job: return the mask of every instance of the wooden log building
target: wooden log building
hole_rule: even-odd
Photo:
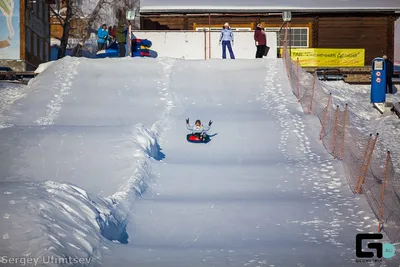
[[[258,23],[261,23],[266,30],[279,30],[283,22],[282,11],[292,11],[291,30],[292,47],[297,48],[365,48],[365,65],[370,65],[373,58],[386,54],[391,59],[394,55],[394,42],[395,22],[400,16],[400,0],[367,1],[353,0],[342,2],[327,0],[320,0],[317,7],[313,1],[281,0],[264,1],[260,0],[247,1],[231,0],[203,0],[196,3],[188,3],[182,0],[171,0],[166,3],[161,0],[142,0],[140,10],[140,18],[141,30],[195,30],[199,31],[208,30],[220,30],[225,22],[229,23],[233,30],[253,31]]]
[[[15,71],[35,70],[39,64],[50,60],[50,12],[49,5],[54,3],[54,0],[37,0],[33,1],[27,0],[12,0],[8,2],[13,4],[7,7],[7,16],[13,19],[11,24],[5,24],[0,26],[4,32],[15,32],[10,41],[4,41],[4,52],[0,50],[0,65],[10,67]]]

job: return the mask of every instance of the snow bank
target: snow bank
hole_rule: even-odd
[[[0,129],[5,128],[10,126],[6,117],[4,114],[6,110],[8,110],[13,103],[18,100],[22,98],[26,95],[29,90],[30,89],[26,86],[21,84],[5,83],[0,83]]]
[[[100,248],[108,245],[111,240],[127,244],[129,237],[126,231],[127,217],[137,196],[143,193],[152,177],[150,166],[151,160],[162,160],[163,156],[158,140],[167,123],[165,117],[173,106],[168,93],[169,72],[174,60],[138,60],[143,62],[139,67],[132,59],[94,60],[67,57],[42,67],[41,74],[24,87],[0,86],[0,92],[4,97],[0,98],[0,122],[17,132],[21,129],[53,128],[56,132],[63,131],[63,126],[56,123],[72,124],[72,127],[98,127],[98,125],[76,125],[77,118],[74,112],[78,108],[77,103],[86,97],[82,106],[93,112],[85,114],[93,119],[104,119],[101,112],[105,109],[103,103],[97,106],[100,110],[93,110],[93,91],[117,111],[109,114],[116,114],[117,123],[121,124],[121,114],[126,113],[122,110],[116,110],[122,106],[126,108],[139,107],[135,101],[143,101],[148,98],[158,109],[149,104],[147,108],[156,112],[163,110],[157,116],[157,120],[150,124],[138,123],[133,125],[129,140],[132,157],[129,162],[131,174],[112,196],[100,196],[97,192],[91,193],[91,188],[71,183],[48,180],[36,181],[29,174],[9,176],[6,172],[0,172],[0,183],[3,191],[0,195],[0,235],[4,239],[0,244],[1,255],[14,256],[37,257],[41,258],[53,256],[60,259],[67,257],[86,259],[93,266],[97,266],[101,259]],[[38,145],[44,142],[41,137],[20,137],[11,140],[21,139],[20,147],[39,138]],[[91,77],[100,75],[106,66],[110,76],[103,77],[111,83],[107,84]],[[88,88],[80,82],[89,79],[92,84],[101,83]],[[128,94],[129,89],[134,96],[141,95],[140,100],[132,99]],[[139,70],[134,73],[123,65],[134,66]],[[6,149],[0,156],[9,157],[13,155]],[[10,135],[0,131],[2,141]],[[23,160],[31,158],[24,149]],[[110,116],[108,123],[114,123],[115,118]],[[85,70],[78,70],[83,63]],[[113,68],[111,64],[116,64],[119,68]],[[58,160],[66,160],[60,155]],[[19,160],[11,160],[16,165]],[[57,150],[50,146],[50,151]],[[116,137],[114,142],[121,141]],[[109,92],[108,97],[103,94]],[[158,101],[153,97],[160,97]],[[46,175],[44,179],[52,176]],[[34,157],[39,158],[36,153]],[[118,107],[113,106],[119,103]]]
[[[110,206],[106,202],[96,201],[83,190],[75,186],[48,181],[40,183],[30,182],[2,182],[2,188],[1,203],[2,211],[6,210],[0,227],[3,238],[2,249],[7,251],[6,255],[10,257],[15,256],[37,257],[50,256],[56,256],[61,257],[66,256],[90,258],[95,262],[96,254],[96,249],[101,241],[98,232],[105,223],[107,216],[96,208],[96,205]],[[30,243],[25,241],[30,239]]]
[[[138,167],[134,171],[129,179],[116,193],[111,196],[112,201],[116,203],[116,210],[118,210],[122,216],[126,218],[131,210],[137,194],[143,194],[147,188],[148,183],[152,177],[151,171],[149,163],[149,159],[158,160],[162,160],[165,156],[161,151],[159,141],[162,131],[168,129],[168,123],[167,116],[174,107],[170,94],[167,91],[162,99],[165,100],[166,107],[163,114],[160,115],[160,119],[152,125],[151,130],[145,128],[142,124],[137,125],[134,131],[134,136],[133,140],[137,144],[137,148],[134,152],[135,159]],[[168,78],[170,74],[174,60],[167,59],[163,64],[165,73]],[[166,83],[161,88],[161,90],[166,92],[168,87]]]
[[[51,61],[44,63],[40,64],[36,70],[34,72],[35,74],[39,74],[46,70],[48,67],[52,65],[55,61]]]
[[[0,195],[0,207],[3,212],[0,229],[3,240],[1,249],[7,252],[2,255],[15,256],[26,255],[37,257],[41,256],[46,257],[54,256],[60,258],[67,256],[88,259],[91,263],[100,261],[99,247],[106,242],[103,238],[124,243],[128,243],[128,235],[126,231],[126,220],[127,214],[131,209],[136,193],[141,194],[146,190],[151,174],[149,167],[149,158],[161,159],[163,155],[154,133],[138,124],[133,134],[137,147],[133,153],[139,163],[134,171],[130,180],[122,186],[120,191],[109,198],[104,198],[94,195],[75,185],[50,181],[38,182],[29,182],[29,177],[20,177],[18,181],[2,182],[3,194]],[[30,240],[35,245],[31,246],[26,240]]]

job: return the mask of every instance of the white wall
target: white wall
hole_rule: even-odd
[[[222,48],[219,44],[219,32],[211,32],[211,41],[209,44],[209,33],[193,31],[134,31],[133,34],[139,39],[147,39],[151,41],[152,45],[151,49],[157,52],[159,57],[166,57],[192,59],[208,59],[211,50],[211,58],[222,58]],[[233,49],[236,59],[250,59],[255,58],[256,49],[254,39],[254,32],[234,32],[234,36],[235,40]],[[277,35],[273,32],[267,32],[267,43],[271,48],[267,58],[277,58]],[[227,50],[227,58],[229,58],[229,53]]]

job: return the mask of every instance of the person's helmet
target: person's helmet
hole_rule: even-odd
[[[196,120],[195,125],[200,124],[201,126],[201,122],[198,118],[198,120]]]

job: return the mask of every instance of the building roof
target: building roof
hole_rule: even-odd
[[[243,13],[258,12],[256,13],[289,11],[296,12],[366,12],[391,11],[400,12],[400,0],[196,0],[140,0],[140,12],[143,13]]]

